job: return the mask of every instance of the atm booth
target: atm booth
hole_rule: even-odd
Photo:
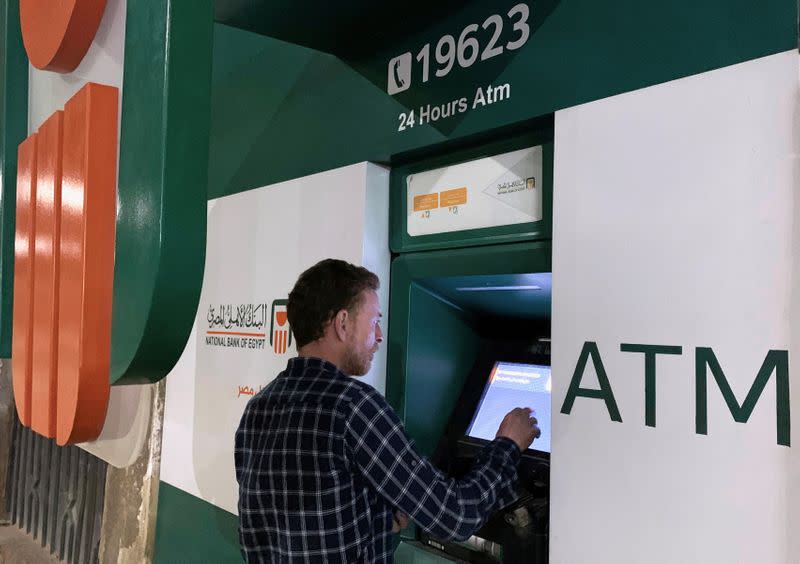
[[[552,270],[551,232],[553,148],[551,127],[545,126],[508,139],[483,144],[395,167],[391,174],[391,247],[394,254],[391,270],[387,383],[387,398],[397,410],[420,451],[448,476],[463,476],[486,441],[492,440],[504,415],[514,407],[533,407],[543,433],[523,455],[519,468],[518,501],[498,511],[466,542],[435,538],[416,528],[405,530],[395,556],[398,563],[436,562],[541,563],[548,562],[550,447],[550,345]]]

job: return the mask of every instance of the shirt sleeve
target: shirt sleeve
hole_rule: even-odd
[[[375,391],[367,391],[353,403],[352,410],[345,424],[346,442],[352,451],[354,462],[369,484],[390,504],[408,515],[415,523],[434,536],[446,540],[464,540],[470,537],[494,511],[511,503],[517,499],[515,488],[520,450],[511,439],[498,438],[483,449],[469,473],[460,480],[448,478],[428,461],[417,453],[399,418],[381,395]]]

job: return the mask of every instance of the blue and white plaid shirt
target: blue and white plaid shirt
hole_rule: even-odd
[[[381,394],[368,385],[344,374],[329,362],[312,358],[294,358],[277,378],[249,401],[236,434],[235,461],[239,490],[240,544],[246,562],[391,563],[393,559],[392,525],[394,512],[399,510],[432,535],[444,539],[466,539],[478,529],[493,511],[514,501],[519,449],[510,439],[496,439],[483,450],[470,473],[458,482],[448,478],[417,453],[400,420]]]

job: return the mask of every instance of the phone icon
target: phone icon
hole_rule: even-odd
[[[405,82],[400,75],[399,71],[400,63],[399,59],[394,61],[393,69],[395,82],[399,88],[403,88],[405,86]]]
[[[408,52],[404,54],[394,58],[389,61],[388,70],[387,91],[390,96],[406,90],[411,86],[412,53]]]

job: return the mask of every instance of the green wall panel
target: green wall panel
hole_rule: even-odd
[[[382,94],[375,86],[334,56],[218,24],[214,28],[214,61],[212,95],[211,160],[209,164],[209,199],[232,193],[364,160],[360,156],[374,153],[375,148],[392,146],[393,129],[382,130],[371,122],[376,114],[395,115],[404,109],[402,104]],[[413,145],[423,145],[446,140],[440,133],[420,128],[410,133]]]
[[[159,486],[158,511],[154,557],[153,564],[198,563],[208,563],[221,564],[242,562],[238,537],[238,517],[162,481]]]
[[[13,301],[14,243],[16,196],[17,151],[20,143],[27,137],[28,93],[28,63],[22,40],[19,19],[19,0],[4,0],[0,6],[0,358],[11,358]]]
[[[213,22],[213,0],[176,1],[156,0],[127,3],[126,39],[119,178],[112,334],[111,383],[143,383],[156,381],[165,376],[176,363],[184,347],[194,321],[202,283],[206,234],[206,199]]]
[[[430,292],[421,285],[412,283],[409,289],[409,324],[408,339],[403,349],[406,353],[406,400],[404,417],[408,433],[415,438],[418,449],[425,456],[432,456],[440,438],[478,351],[479,338],[473,327],[473,321],[457,308]]]
[[[421,46],[447,33],[457,35],[467,23],[481,22],[492,13],[503,14],[519,0],[501,0],[491,3],[473,0],[448,16],[409,31],[403,40],[387,49],[361,49],[366,55],[345,60],[291,44],[221,25],[215,25],[215,41],[209,197],[213,198],[364,160],[391,163],[405,162],[409,154],[448,142],[468,142],[476,136],[504,134],[502,130],[563,108],[795,48],[797,11],[795,0],[756,2],[748,0],[681,0],[657,3],[627,0],[605,3],[592,0],[543,0],[532,3],[532,34],[524,48],[465,69],[458,68],[418,89],[418,76],[414,87],[393,97],[385,93],[388,60],[407,51],[416,54]],[[399,113],[426,103],[439,104],[464,96],[470,97],[479,85],[511,83],[511,99],[428,125],[397,132]],[[379,18],[372,23],[378,30],[384,24]]]

